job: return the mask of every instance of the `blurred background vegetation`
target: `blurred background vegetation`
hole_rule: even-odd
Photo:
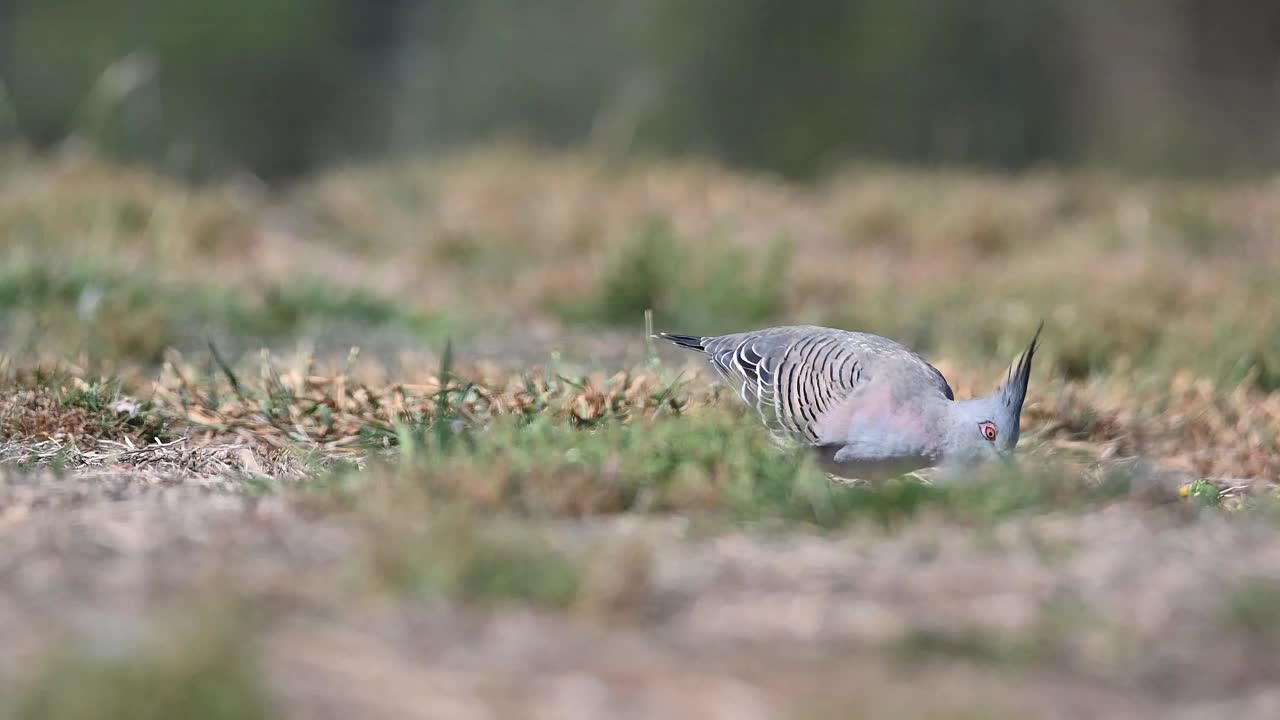
[[[511,135],[549,145],[586,143],[611,154],[696,152],[736,165],[807,178],[852,159],[1019,169],[1048,164],[1201,175],[1252,173],[1272,168],[1280,157],[1280,5],[1242,0],[899,0],[734,0],[597,2],[592,0],[204,0],[0,0],[0,141],[16,139],[47,148],[75,134],[126,160],[142,159],[196,178],[247,169],[269,181],[287,181],[330,164]]]
[[[171,348],[196,353],[212,338],[230,355],[315,339],[321,355],[358,345],[379,358],[457,338],[461,355],[536,362],[550,348],[611,366],[639,359],[602,351],[636,341],[646,309],[659,327],[712,334],[780,322],[822,324],[876,331],[969,367],[1003,367],[1043,317],[1055,331],[1040,367],[1071,380],[1130,369],[1161,382],[1185,369],[1228,386],[1280,389],[1274,285],[1280,205],[1274,171],[1280,158],[1280,6],[1240,1],[899,0],[731,0],[599,2],[592,0],[187,0],[0,0],[0,349],[157,365]],[[605,328],[630,332],[625,343],[599,340]]]

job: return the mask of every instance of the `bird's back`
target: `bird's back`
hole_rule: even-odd
[[[847,414],[854,394],[866,394],[909,407],[916,398],[953,400],[953,392],[940,372],[916,353],[900,343],[877,335],[815,326],[787,326],[722,336],[702,337],[662,334],[664,338],[684,346],[706,352],[717,372],[737,390],[744,401],[755,408],[764,422],[775,434],[787,436],[813,444],[822,444],[845,429],[837,426]]]

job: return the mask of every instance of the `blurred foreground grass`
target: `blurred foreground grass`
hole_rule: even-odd
[[[261,681],[247,628],[240,626],[245,619],[231,609],[201,610],[171,622],[166,634],[150,639],[141,647],[105,648],[66,648],[62,655],[51,658],[13,713],[18,720],[114,718],[160,718],[185,717],[197,720],[227,718],[263,719],[277,716]]]

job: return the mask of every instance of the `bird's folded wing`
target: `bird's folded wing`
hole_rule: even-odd
[[[755,409],[766,426],[774,435],[814,444],[821,441],[823,418],[837,407],[856,388],[871,381],[867,368],[869,359],[865,348],[848,333],[801,328],[775,328],[764,331],[724,336],[707,340],[705,349],[718,373],[738,391],[743,401]]]

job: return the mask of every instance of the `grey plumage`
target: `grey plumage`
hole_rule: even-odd
[[[814,446],[833,472],[849,477],[867,477],[897,474],[935,465],[962,465],[1011,453],[1018,439],[1021,411],[1040,329],[1001,387],[990,397],[959,402],[942,374],[918,354],[898,342],[877,335],[811,326],[791,326],[720,336],[704,337],[661,333],[657,336],[681,346],[706,353],[717,373],[735,389],[775,437]]]

